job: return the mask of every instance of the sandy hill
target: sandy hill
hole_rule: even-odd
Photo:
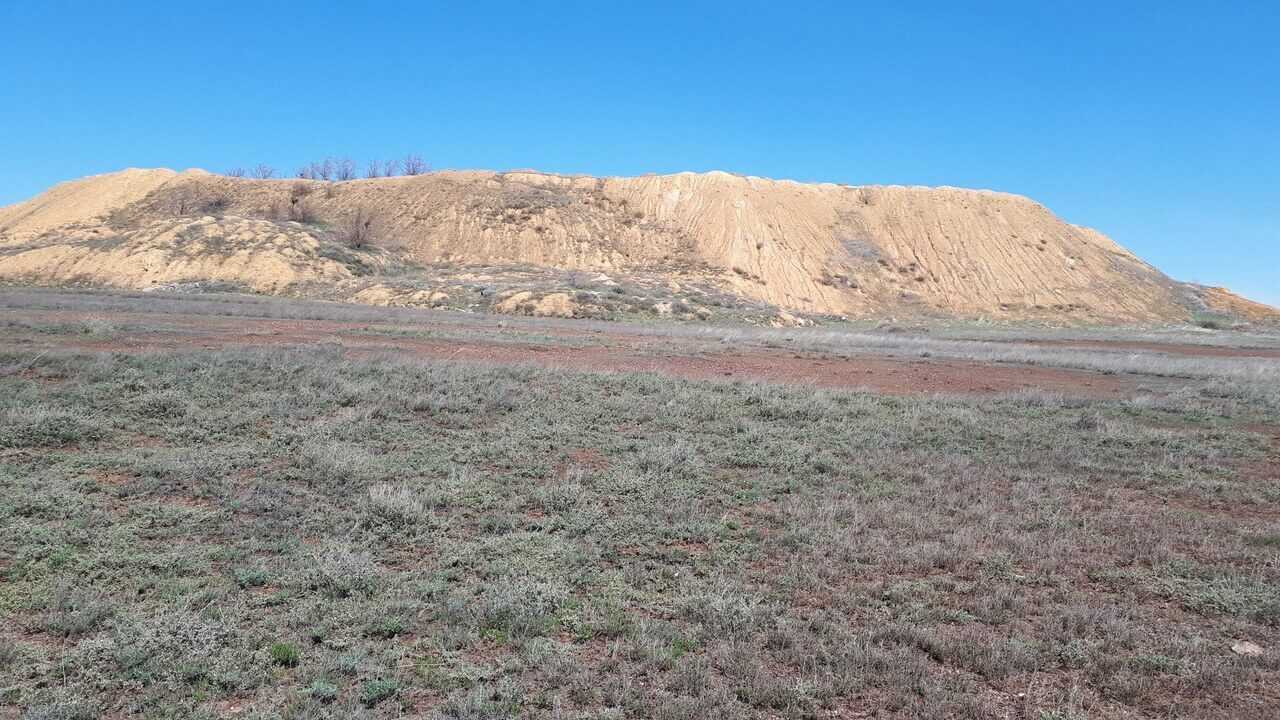
[[[0,278],[44,282],[79,282],[136,288],[195,281],[222,281],[274,293],[317,294],[327,287],[348,287],[347,296],[373,302],[403,297],[407,268],[428,280],[436,268],[519,267],[588,272],[613,282],[633,276],[663,279],[673,287],[700,286],[794,312],[856,316],[921,314],[1010,318],[1060,317],[1086,321],[1179,321],[1198,311],[1242,312],[1254,320],[1273,318],[1276,312],[1221,291],[1178,284],[1098,232],[1063,222],[1040,204],[1016,195],[951,188],[863,187],[778,181],[716,172],[621,178],[570,177],[530,172],[442,172],[419,176],[333,182],[231,178],[196,171],[130,170],[61,184],[31,201],[0,209]],[[373,290],[370,279],[385,271],[395,276],[395,290]],[[426,290],[412,297],[435,297],[445,294]]]

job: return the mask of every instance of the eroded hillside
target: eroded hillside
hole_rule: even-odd
[[[949,188],[861,187],[776,181],[717,173],[615,178],[568,177],[527,172],[443,172],[420,176],[333,182],[231,178],[195,171],[133,170],[63,184],[33,200],[0,211],[0,277],[48,282],[86,282],[135,288],[205,280],[235,282],[261,292],[305,294],[340,286],[356,299],[409,297],[408,274],[430,279],[434,269],[511,267],[585,272],[612,282],[643,276],[652,286],[696,287],[798,312],[854,316],[911,314],[1009,318],[1051,317],[1081,321],[1177,321],[1191,316],[1186,290],[1097,231],[1070,225],[1028,198],[1000,193]],[[562,315],[592,297],[566,287],[554,304]],[[1229,294],[1201,293],[1208,305],[1232,306]],[[546,284],[512,290],[536,295],[558,289]],[[445,294],[426,287],[411,297],[434,298]],[[352,235],[356,225],[368,229],[368,238]]]

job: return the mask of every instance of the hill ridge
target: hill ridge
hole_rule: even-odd
[[[0,278],[145,287],[184,280],[219,279],[266,292],[305,293],[314,281],[354,280],[361,272],[325,256],[354,217],[368,218],[384,254],[374,264],[401,261],[420,266],[529,266],[561,271],[597,271],[624,278],[635,273],[658,273],[676,283],[695,283],[791,311],[856,316],[915,314],[1006,318],[1055,317],[1073,321],[1186,321],[1196,309],[1188,286],[1174,281],[1097,230],[1065,222],[1027,195],[961,187],[811,183],[714,171],[603,177],[535,171],[449,170],[414,176],[341,181],[231,178],[197,170],[131,169],[60,183],[36,198],[0,210]]]

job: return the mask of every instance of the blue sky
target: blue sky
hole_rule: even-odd
[[[1031,195],[1069,221],[1101,229],[1175,277],[1226,286],[1280,305],[1280,2],[983,3],[729,2],[446,2],[362,3],[0,2],[0,205],[22,200],[61,180],[130,166],[201,167],[214,171],[264,162],[285,170],[328,154],[364,160],[418,152],[439,168],[534,168],[557,172],[625,175],[713,169],[798,180],[967,186]]]

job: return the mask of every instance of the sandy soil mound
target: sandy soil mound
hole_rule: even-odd
[[[530,315],[537,317],[562,317],[567,318],[574,317],[579,306],[569,294],[561,292],[551,293],[541,297],[537,297],[530,291],[518,291],[501,298],[494,306],[495,311],[503,314]]]
[[[53,281],[84,280],[131,287],[204,273],[204,279],[233,279],[267,292],[342,278],[351,265],[326,259],[319,245],[338,239],[355,218],[372,218],[373,242],[421,266],[537,266],[611,275],[658,273],[715,286],[742,297],[795,312],[849,315],[931,315],[1126,321],[1187,320],[1190,315],[1183,288],[1100,233],[1065,223],[1039,204],[1017,195],[950,188],[864,187],[800,183],[714,173],[600,179],[531,173],[444,172],[421,176],[328,183],[298,180],[254,180],[188,172],[132,170],[61,185],[32,201],[0,211],[0,277],[27,276]],[[499,311],[573,314],[573,294],[552,300],[543,294],[494,304]],[[432,297],[377,296],[373,291],[364,302],[430,304]],[[179,236],[193,226],[207,239],[202,246],[187,244]],[[95,231],[118,239],[110,248],[91,235]]]
[[[349,279],[353,274],[344,264],[320,255],[321,243],[298,224],[291,227],[256,219],[203,217],[195,219],[172,218],[155,220],[124,235],[115,234],[107,226],[81,226],[43,235],[29,243],[0,245],[0,279],[44,281],[53,278],[63,281],[143,289],[165,284],[201,281],[219,281],[241,285],[260,292],[279,293],[294,284]]]
[[[357,302],[369,305],[386,306],[417,307],[432,307],[440,305],[449,298],[447,293],[437,290],[419,290],[395,288],[380,284],[376,284],[362,289],[353,294],[350,299]]]
[[[58,227],[89,222],[144,198],[167,183],[179,177],[179,173],[165,169],[129,169],[121,172],[94,176],[59,184],[31,201],[0,209],[0,239],[6,236],[16,239],[29,238]],[[182,176],[196,176],[200,171],[189,171]]]
[[[1207,310],[1212,313],[1218,313],[1249,322],[1269,324],[1280,323],[1280,309],[1243,298],[1221,287],[1211,287],[1197,286],[1195,290],[1199,298],[1205,305]]]

